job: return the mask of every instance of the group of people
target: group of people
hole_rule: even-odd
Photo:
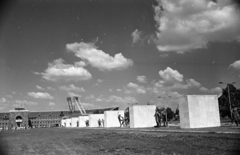
[[[98,122],[99,127],[104,127],[104,119],[100,120],[102,119],[99,119]]]
[[[120,115],[122,114],[118,114],[118,118],[120,125],[120,127],[127,126],[128,126],[129,122],[129,118],[128,117],[124,117]]]
[[[165,115],[167,115],[165,110],[163,110],[161,111],[160,109],[156,108],[154,116],[156,121],[156,123],[157,125],[153,127],[161,127],[163,121],[163,126],[168,126],[167,116]]]

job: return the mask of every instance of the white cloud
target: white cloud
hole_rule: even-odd
[[[230,64],[230,68],[231,67],[235,69],[239,69],[240,71],[240,60],[236,61],[234,63]]]
[[[83,107],[92,108],[93,107],[97,107],[93,104],[89,103],[82,103]]]
[[[55,89],[49,86],[49,87],[46,88],[49,90],[55,90]]]
[[[92,78],[92,75],[85,69],[76,65],[75,66],[70,64],[64,64],[64,60],[60,58],[55,60],[54,59],[53,63],[49,63],[47,68],[44,73],[34,73],[37,74],[41,74],[44,79],[51,81],[55,81],[63,79],[68,81],[71,80],[79,81],[80,80],[87,80]]]
[[[116,56],[113,57],[106,53],[101,50],[99,50],[97,46],[96,47],[94,43],[89,43],[79,42],[81,43],[77,43],[67,44],[66,46],[67,50],[68,50],[75,53],[76,56],[80,58],[87,63],[91,64],[91,66],[95,67],[102,71],[107,70],[112,70],[116,69],[117,70],[124,69],[128,67],[133,65],[133,61],[129,59],[127,59],[120,53],[114,55]]]
[[[132,34],[131,34],[133,38],[133,43],[137,43],[141,38],[140,37],[141,33],[142,32],[137,29],[136,28]]]
[[[96,80],[100,83],[102,83],[104,81],[100,79]]]
[[[37,104],[39,103],[30,101],[24,100],[15,100],[14,103],[16,103],[12,105],[15,107],[18,106],[19,107],[23,107],[21,106],[28,105],[32,106],[35,105],[39,105]]]
[[[86,100],[93,99],[96,97],[92,94],[90,95],[85,97]]]
[[[159,74],[162,79],[166,82],[182,82],[183,80],[183,75],[178,72],[177,70],[173,70],[172,68],[168,67],[166,69],[162,71],[161,69],[159,72]]]
[[[72,84],[68,86],[60,86],[59,89],[67,91],[72,91],[81,92],[85,92],[84,88],[82,87],[76,87],[76,86]]]
[[[40,90],[44,90],[45,89],[40,86],[36,85],[36,88]]]
[[[53,102],[49,102],[49,106],[54,106],[57,105]]]
[[[222,93],[222,89],[220,87],[216,87],[211,89],[208,89],[204,87],[200,87],[200,91],[205,92],[203,93],[208,93],[217,94],[218,95]]]
[[[7,98],[13,98],[13,96],[11,95],[6,95]]]
[[[0,101],[0,103],[5,103],[7,101],[6,98],[1,98]]]
[[[118,93],[119,92],[123,91],[121,89],[117,89]]]
[[[112,102],[124,104],[129,103],[136,103],[137,101],[135,98],[131,97],[128,96],[123,98],[118,96],[113,95],[109,96],[106,100],[105,98],[106,102]]]
[[[76,96],[79,97],[82,96],[73,92],[67,92],[70,97]]]
[[[146,83],[147,81],[147,80],[146,76],[142,75],[143,76],[137,76],[137,81],[142,83]]]
[[[46,93],[40,92],[28,92],[28,95],[31,97],[38,99],[53,99],[54,97],[49,94],[45,92]]]
[[[192,49],[202,48],[206,48],[208,42],[220,41],[225,42],[236,40],[240,35],[240,11],[231,0],[218,0],[216,4],[212,1],[202,0],[157,0],[159,4],[155,8],[155,16],[154,18],[157,23],[158,32],[157,33],[157,38],[155,42],[157,44],[157,48],[161,51],[182,51],[180,52],[188,51]]]
[[[131,83],[131,82],[126,86],[133,89],[138,93],[141,94],[145,94],[146,92],[145,87],[141,86],[137,85],[139,84]]]

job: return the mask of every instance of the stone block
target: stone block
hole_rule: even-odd
[[[99,127],[98,122],[99,118],[101,121],[103,119],[104,121],[104,114],[90,114],[89,117],[89,127]]]
[[[137,128],[154,127],[156,124],[155,118],[154,116],[156,108],[156,105],[131,105],[133,106],[129,107],[130,121],[130,128]]]
[[[180,121],[180,127],[183,128],[199,128],[212,127],[216,127],[220,126],[220,121],[219,108],[217,95],[188,95],[182,99],[179,105]]]
[[[103,127],[120,127],[120,124],[118,118],[119,113],[123,118],[124,116],[124,112],[123,110],[120,110],[116,111],[104,111],[104,116],[105,126]]]
[[[64,119],[66,120],[66,127],[71,127],[72,126],[71,123],[71,118]]]
[[[87,127],[86,124],[87,119],[89,122],[89,116],[80,116],[78,117],[79,123],[79,127]]]
[[[78,118],[79,117],[73,117],[72,116],[71,121],[72,126],[70,127],[77,127],[77,122],[79,121]]]

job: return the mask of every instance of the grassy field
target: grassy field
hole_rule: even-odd
[[[134,154],[163,154],[161,155],[170,154],[219,154],[240,154],[240,135],[234,134],[211,134],[177,133],[149,132],[143,132],[131,130],[127,131],[123,130],[88,129],[66,128],[47,128],[43,129],[37,129],[10,131],[2,131],[0,134],[0,155],[24,155],[22,154],[31,155],[71,155],[80,154],[84,155],[105,154],[120,154],[118,155],[127,154],[127,155]]]

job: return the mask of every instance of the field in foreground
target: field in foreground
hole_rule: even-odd
[[[40,154],[44,155],[51,154],[64,155],[87,154],[91,155],[96,154],[128,154],[126,155],[135,154],[163,154],[161,155],[170,154],[240,154],[240,135],[234,134],[207,134],[185,133],[175,133],[153,132],[143,132],[131,130],[116,130],[94,129],[81,129],[73,128],[69,129],[63,128],[53,128],[49,129],[38,129],[10,131],[2,131],[0,134],[0,155],[24,155],[22,154],[36,155]]]

